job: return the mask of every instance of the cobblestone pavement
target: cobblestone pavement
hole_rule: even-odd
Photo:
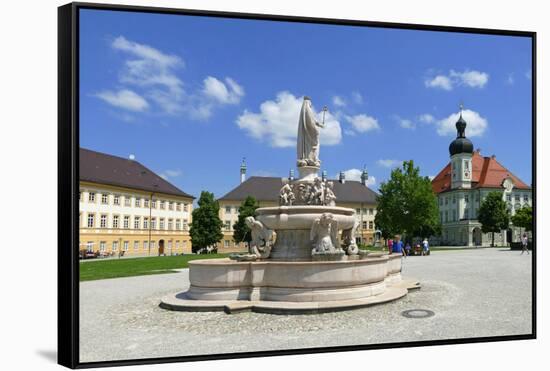
[[[165,295],[188,288],[188,269],[178,273],[83,282],[80,286],[80,356],[82,362],[222,353],[381,343],[503,335],[527,334],[531,332],[531,255],[522,255],[518,252],[501,249],[481,249],[434,252],[429,256],[407,257],[403,262],[403,277],[419,279],[422,288],[395,302],[351,311],[309,315],[276,315],[252,313],[227,314],[218,312],[171,312],[158,307],[160,298]],[[400,312],[412,309],[427,309],[436,313],[428,318],[405,318]]]

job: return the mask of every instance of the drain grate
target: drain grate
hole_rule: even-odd
[[[427,318],[435,315],[434,311],[423,309],[410,309],[412,310],[407,310],[402,312],[401,315],[407,318]]]

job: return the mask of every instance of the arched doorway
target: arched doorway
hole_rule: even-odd
[[[474,228],[472,232],[473,236],[473,242],[475,246],[481,246],[482,242],[482,233],[481,228],[477,227],[475,228]]]
[[[160,240],[159,241],[159,246],[158,255],[161,256],[159,255],[164,255],[164,240],[162,239]]]

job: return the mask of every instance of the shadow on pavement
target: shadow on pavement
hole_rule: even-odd
[[[46,359],[54,363],[57,363],[57,351],[55,350],[37,350],[36,353]]]

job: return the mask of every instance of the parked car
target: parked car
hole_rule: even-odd
[[[87,259],[96,258],[100,255],[99,251],[89,251],[86,249],[84,249],[79,251],[79,258],[82,259]]]

